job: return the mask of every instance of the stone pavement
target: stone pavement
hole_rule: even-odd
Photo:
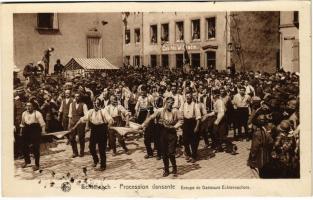
[[[112,152],[107,152],[107,169],[102,172],[96,171],[92,166],[93,162],[88,147],[88,139],[87,137],[85,156],[83,157],[71,158],[72,153],[71,146],[66,144],[66,140],[59,140],[51,144],[45,145],[46,149],[41,157],[41,170],[34,172],[31,167],[23,169],[21,167],[24,162],[21,158],[15,161],[15,177],[19,179],[25,179],[29,180],[34,179],[63,179],[67,177],[83,180],[87,177],[91,179],[105,180],[128,179],[158,179],[162,178],[163,170],[163,162],[154,158],[144,160],[145,150],[143,138],[129,138],[126,142],[130,152],[130,155],[125,154],[122,149],[118,146],[118,155],[112,157]],[[243,179],[259,178],[255,172],[249,168],[246,164],[247,159],[249,154],[249,150],[251,142],[242,141],[234,142],[238,147],[238,154],[232,155],[223,152],[215,154],[215,156],[211,158],[212,153],[210,149],[203,149],[204,144],[201,140],[199,147],[200,160],[193,164],[186,162],[183,155],[177,158],[178,172],[178,178],[171,175],[165,178],[190,179]],[[32,164],[35,162],[32,158]]]

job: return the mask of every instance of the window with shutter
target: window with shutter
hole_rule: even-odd
[[[141,56],[137,55],[133,57],[133,65],[136,66],[140,66],[140,57]]]
[[[175,30],[176,34],[175,32],[176,37],[176,41],[179,42],[183,41],[184,39],[184,22],[182,21],[178,22],[176,22],[176,28]]]
[[[295,71],[299,71],[296,69],[299,69],[299,40],[294,40],[293,43],[292,47],[293,53],[293,57],[292,61],[293,63],[293,67]]]
[[[58,17],[57,13],[38,13],[37,16],[37,30],[42,32],[45,33],[45,31],[51,32],[56,31],[60,30],[59,29]]]
[[[88,36],[87,39],[87,58],[101,58],[102,56],[102,46],[101,37],[94,37]]]

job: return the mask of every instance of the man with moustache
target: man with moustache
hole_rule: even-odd
[[[144,122],[139,128],[140,129],[145,127],[152,121],[156,120],[159,125],[160,137],[161,153],[163,161],[164,167],[163,177],[167,177],[169,174],[169,163],[171,162],[173,170],[172,172],[174,176],[177,176],[177,168],[175,154],[177,139],[176,129],[180,127],[182,124],[178,109],[173,108],[174,102],[174,97],[167,97],[165,102],[165,106],[163,108],[159,109]]]
[[[58,115],[59,120],[61,123],[64,130],[68,130],[69,120],[69,116],[68,118],[69,113],[70,105],[73,101],[73,99],[71,97],[71,91],[69,90],[65,90],[65,98],[62,100],[61,105],[59,109],[59,117]]]
[[[34,109],[34,107],[33,102],[27,102],[26,105],[26,111],[23,112],[22,115],[20,127],[21,127],[20,132],[21,137],[22,135],[23,145],[23,151],[25,163],[22,167],[24,168],[28,166],[31,162],[30,157],[30,145],[32,145],[33,152],[35,159],[35,165],[33,168],[34,171],[37,171],[39,169],[40,153],[40,145],[41,135],[46,133],[45,128],[45,123],[42,114],[38,111]]]
[[[130,114],[123,106],[118,104],[118,100],[116,96],[114,95],[113,94],[110,98],[110,104],[106,107],[105,108],[109,114],[113,119],[114,123],[113,122],[112,126],[122,127],[124,126],[128,127],[129,125],[129,118]],[[118,141],[120,145],[124,150],[127,154],[128,150],[126,146],[125,141],[122,135],[118,134],[117,132],[113,130],[109,130],[109,146],[113,151],[113,156],[117,155],[116,154],[116,138],[118,138]],[[125,120],[123,120],[123,115],[125,118]]]
[[[103,108],[104,103],[101,99],[97,98],[94,101],[94,108],[87,111],[84,116],[79,119],[75,125],[71,128],[70,132],[73,132],[80,124],[84,124],[87,123],[88,125],[86,129],[88,130],[90,127],[90,136],[89,149],[91,154],[93,158],[93,163],[94,161],[93,167],[96,167],[99,162],[99,158],[97,154],[96,147],[96,145],[98,145],[98,149],[100,156],[100,167],[97,171],[104,171],[106,168],[106,150],[108,134],[108,126],[111,126],[114,122],[112,117],[110,115],[107,110]]]
[[[83,104],[80,93],[76,92],[78,93],[75,93],[73,102],[70,104],[68,118],[69,116],[69,125],[68,129],[70,130],[79,120],[82,117],[87,114],[88,110],[87,106],[84,102]],[[79,138],[80,148],[80,152],[79,156],[82,157],[84,156],[85,142],[85,125],[84,123],[80,123],[77,128],[76,128],[72,131],[71,132],[69,136],[73,152],[72,158],[74,158],[78,156],[78,151],[76,139],[76,136],[80,137]]]
[[[238,94],[236,94],[233,98],[233,103],[235,111],[235,129],[238,129],[238,135],[241,136],[242,136],[242,127],[244,127],[245,133],[245,137],[246,135],[247,139],[249,138],[248,131],[248,124],[249,112],[249,108],[251,100],[251,97],[247,94],[245,94],[245,88],[240,86]]]

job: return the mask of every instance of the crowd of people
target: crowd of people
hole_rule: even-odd
[[[69,132],[67,136],[73,152],[72,158],[79,156],[83,158],[85,150],[85,133],[90,129],[89,149],[94,161],[94,167],[100,164],[99,170],[106,170],[106,152],[110,150],[115,157],[117,148],[116,139],[125,153],[129,153],[124,136],[109,127],[129,127],[129,122],[135,122],[139,124],[137,129],[143,131],[144,143],[146,150],[145,159],[150,159],[154,157],[158,160],[163,160],[164,166],[163,176],[167,176],[172,173],[176,176],[178,172],[176,163],[177,155],[177,148],[183,148],[185,162],[195,163],[200,159],[199,152],[199,141],[204,140],[204,148],[212,149],[216,153],[224,152],[236,155],[237,146],[232,142],[246,140],[251,142],[250,154],[246,164],[256,170],[261,178],[298,178],[300,173],[299,142],[299,74],[287,72],[280,70],[274,73],[256,72],[251,71],[247,72],[223,71],[199,69],[192,69],[187,73],[181,68],[172,69],[161,67],[152,68],[146,67],[135,68],[131,67],[124,67],[119,70],[89,73],[84,76],[66,77],[61,72],[53,77],[28,74],[26,84],[15,80],[14,109],[15,143],[15,156],[22,154],[25,160],[24,168],[30,164],[30,144],[35,156],[35,170],[39,169],[40,152],[39,147],[41,134],[65,130]],[[100,160],[97,154],[96,146],[98,146]],[[171,173],[169,167],[171,162],[172,168]],[[76,138],[79,142],[79,151]]]

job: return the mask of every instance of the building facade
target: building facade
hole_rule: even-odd
[[[51,54],[49,66],[50,64],[49,73],[53,72],[53,66],[59,58],[64,66],[71,58],[99,58],[104,57],[115,66],[123,66],[123,43],[122,34],[123,30],[122,13],[22,13],[13,15],[14,39],[14,59],[15,65],[22,69],[27,64],[31,62],[35,64],[42,59],[45,50],[52,47],[55,49]]]
[[[173,12],[169,13],[129,13],[127,20],[127,27],[124,33],[124,57],[126,61],[130,59],[129,64],[134,65],[139,63],[145,66],[167,66],[171,68],[182,67],[184,60],[184,51],[186,46],[189,56],[191,65],[195,67],[199,67],[221,69],[225,69],[227,65],[227,36],[228,36],[226,20],[227,12],[193,13],[177,13]],[[137,37],[136,30],[140,35],[140,42],[134,41]],[[126,40],[130,37],[130,41]]]
[[[170,68],[181,67],[185,59],[184,54],[185,46],[190,59],[191,66],[215,69],[220,70],[225,70],[230,64],[232,60],[238,71],[253,70],[257,70],[271,72],[275,71],[279,65],[279,47],[279,12],[199,12],[195,13],[173,12],[167,13],[152,12],[148,13],[129,13],[127,19],[127,30],[124,31],[124,51],[125,60],[130,60],[129,64],[139,63],[145,66],[169,66]],[[137,44],[133,41],[136,37],[135,29],[140,29],[140,44]],[[126,41],[129,36],[130,40]]]
[[[143,41],[143,13],[123,13],[124,25],[124,27],[123,32],[124,30],[123,39],[123,45],[124,65],[140,66],[144,63],[142,63],[143,59],[143,48],[144,50]]]
[[[299,72],[300,69],[299,64],[299,12],[297,11],[288,11],[286,12],[280,12],[280,47],[281,51],[280,64],[281,62],[280,68],[282,68],[286,71],[297,72]]]

